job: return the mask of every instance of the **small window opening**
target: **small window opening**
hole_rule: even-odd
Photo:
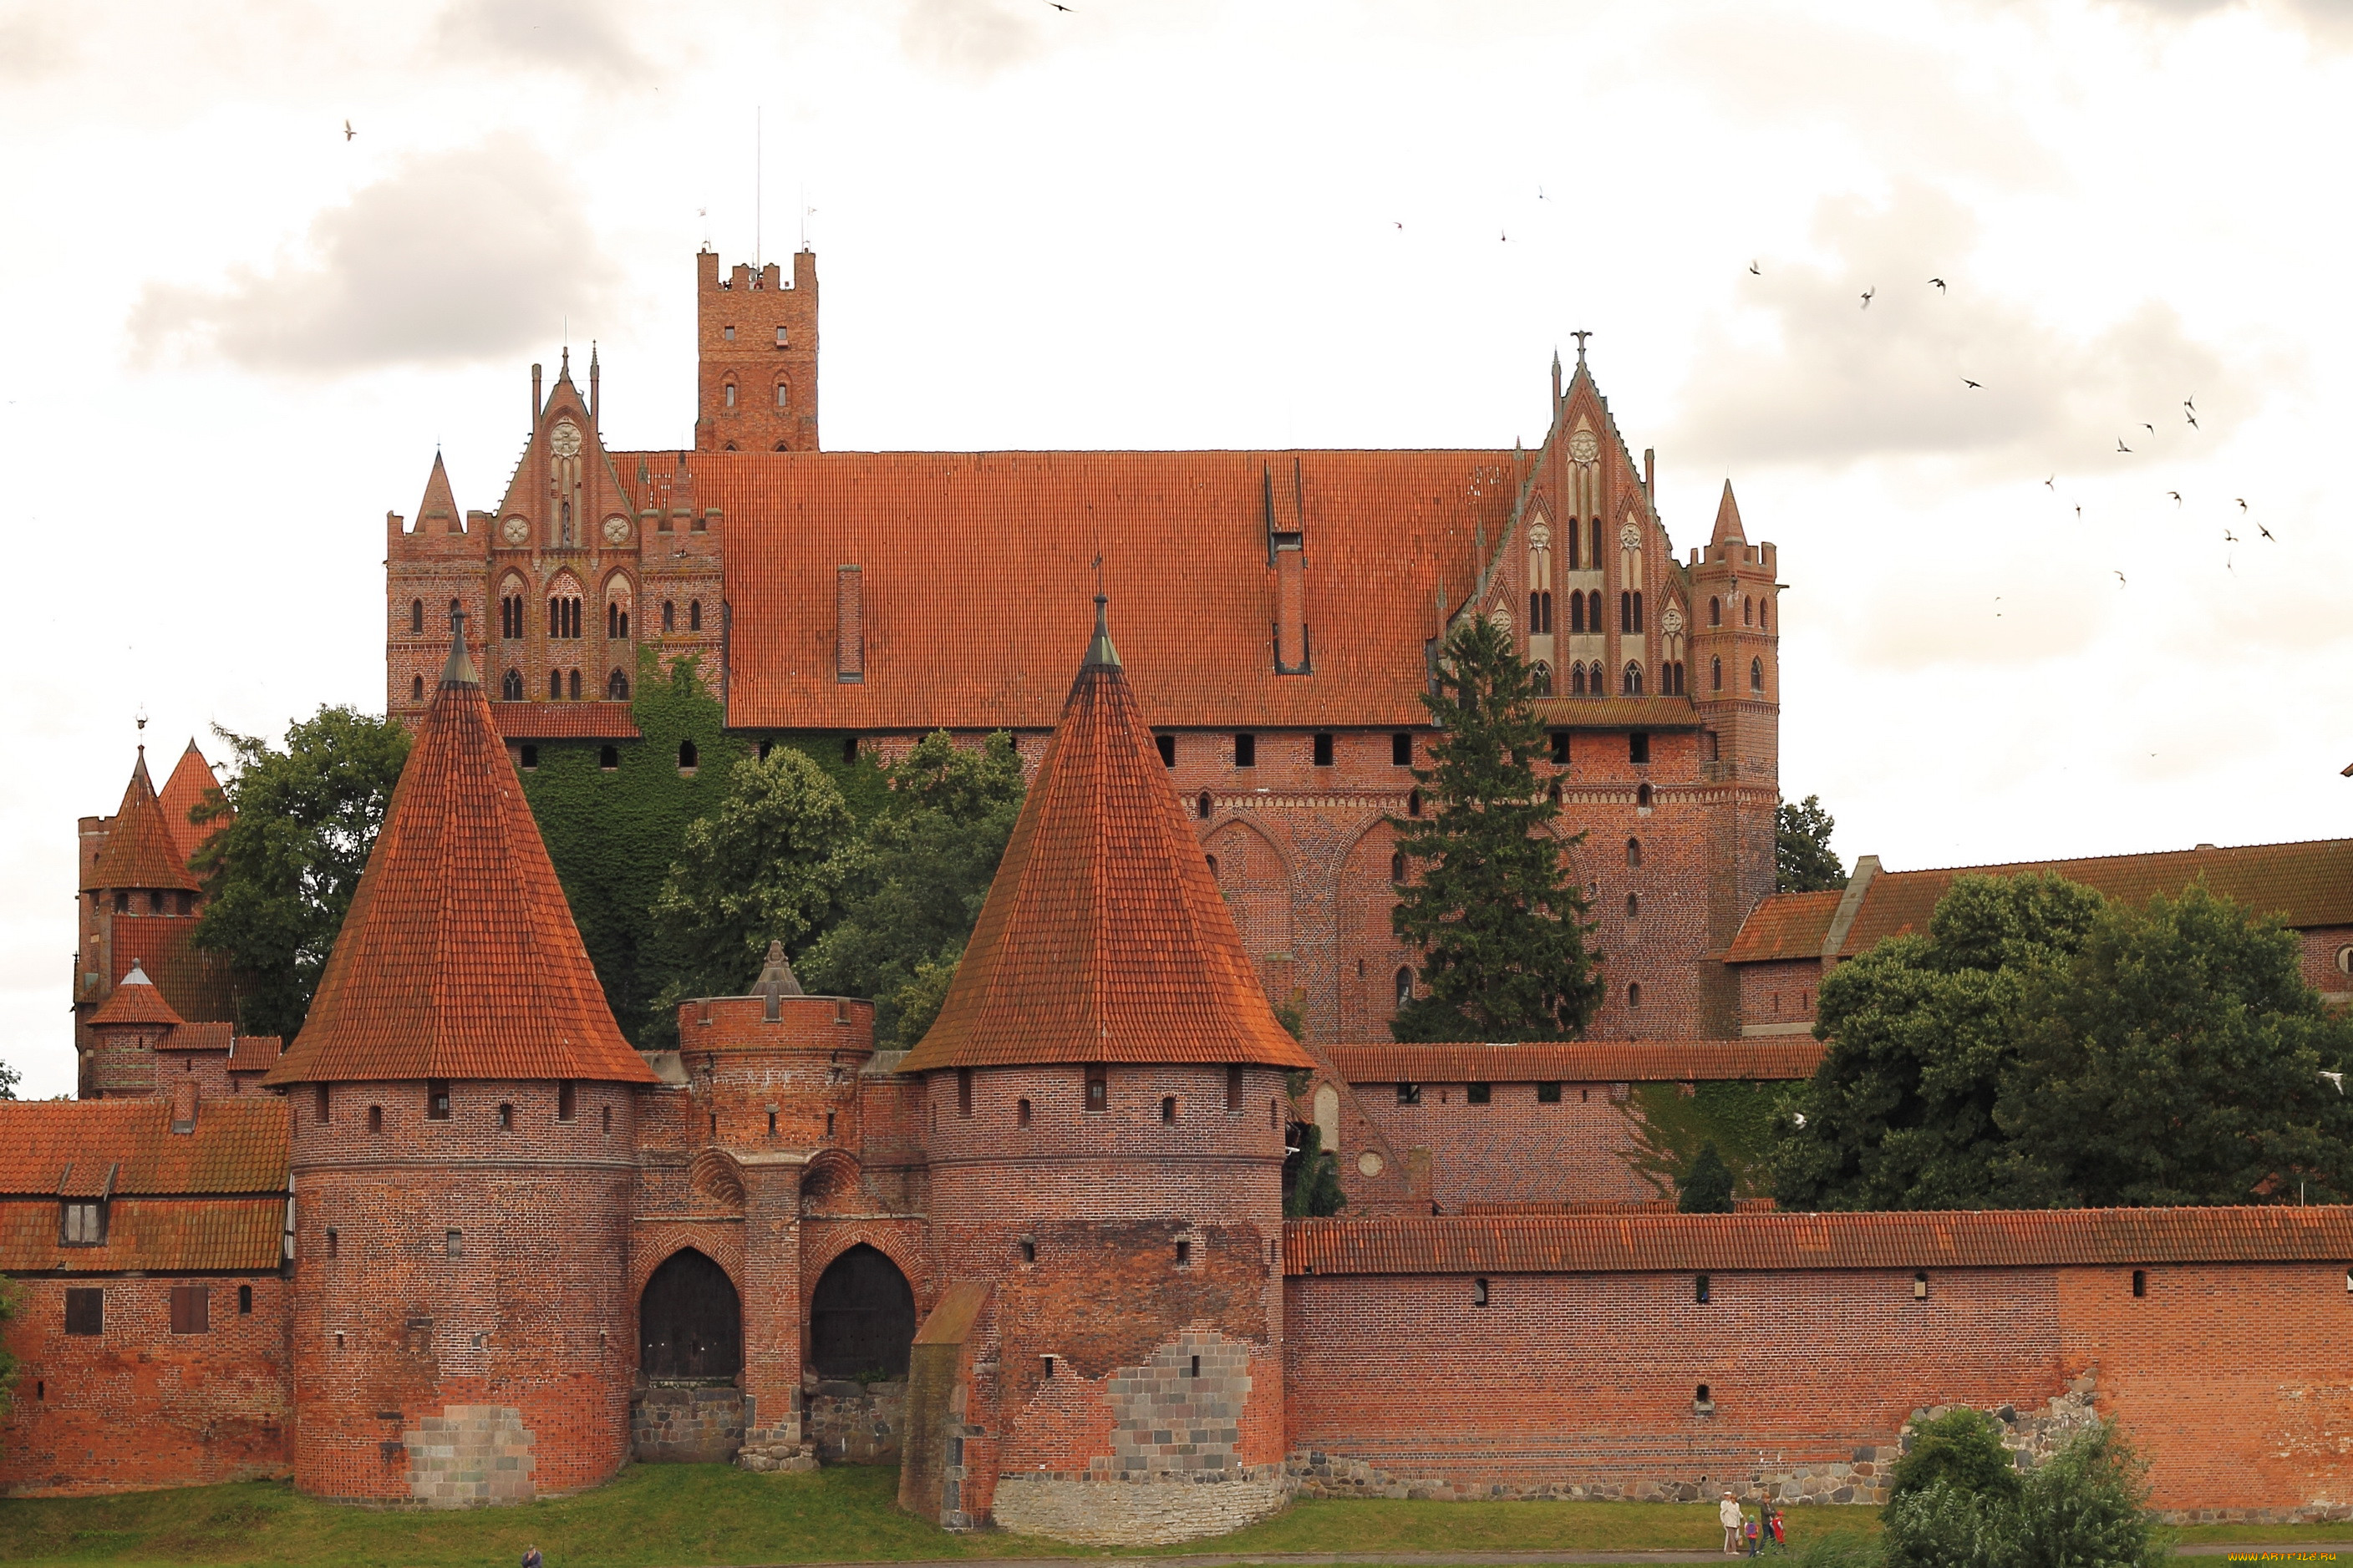
[[[1640,983],[1630,983],[1628,989],[1628,1005],[1630,1009],[1637,1009],[1641,1006],[1641,990]]]
[[[607,744],[599,749],[598,764],[601,771],[609,773],[617,771],[619,757],[617,746]]]
[[[325,1232],[327,1254],[331,1259],[339,1256],[339,1231],[333,1227],[329,1227]]]
[[[1392,854],[1390,868],[1390,879],[1393,883],[1403,884],[1407,879],[1407,858],[1401,850]]]
[[[665,632],[673,632],[676,628],[676,608],[674,601],[665,600],[661,607],[661,629]]]
[[[1056,1357],[1050,1354],[1040,1357],[1043,1369],[1043,1376],[1050,1379],[1055,1375],[1055,1368]]]
[[[1410,1003],[1413,997],[1413,974],[1410,967],[1399,967],[1394,977],[1395,1005],[1401,1009]]]
[[[332,1119],[330,1086],[324,1082],[315,1086],[315,1099],[314,1120],[320,1124],[328,1124]]]
[[[424,682],[421,675],[412,678],[412,702],[421,702],[424,699]]]
[[[1233,738],[1234,766],[1239,767],[1250,767],[1255,765],[1255,735],[1251,733],[1236,733]]]
[[[1313,737],[1313,764],[1318,767],[1328,767],[1334,764],[1335,736],[1328,732],[1317,732]]]
[[[79,1336],[100,1336],[104,1331],[104,1293],[102,1288],[69,1288],[65,1292],[65,1334]]]
[[[1088,1111],[1098,1112],[1107,1110],[1107,1068],[1097,1066],[1086,1068],[1084,1082],[1084,1105]]]
[[[1211,816],[1213,807],[1212,797],[1208,792],[1203,791],[1198,795],[1196,802],[1197,819],[1206,820]]]
[[[772,1110],[766,1112],[767,1120],[767,1135],[772,1138],[777,1134],[778,1112]]]
[[[1639,894],[1630,892],[1626,898],[1626,918],[1630,921],[1639,918]]]
[[[1556,1104],[1562,1101],[1562,1085],[1558,1082],[1539,1082],[1536,1087],[1536,1101],[1541,1104]]]
[[[600,1107],[600,1131],[605,1133],[609,1133],[611,1130],[612,1112],[610,1105]]]
[[[1418,1105],[1421,1102],[1421,1086],[1418,1083],[1399,1082],[1395,1085],[1396,1103],[1408,1106]]]
[[[1651,738],[1648,733],[1637,731],[1629,735],[1629,752],[1630,763],[1636,764],[1648,764],[1651,760]]]
[[[36,1380],[35,1395],[37,1402],[46,1402],[46,1380]]]
[[[973,1069],[960,1067],[957,1070],[957,1081],[956,1085],[958,1115],[962,1118],[970,1118],[973,1107]]]
[[[1172,1125],[1176,1124],[1177,1102],[1176,1097],[1167,1096],[1161,1099],[1161,1119],[1164,1124]]]
[[[449,1083],[445,1080],[429,1080],[427,1087],[428,1106],[427,1114],[429,1120],[446,1121],[451,1118],[451,1099]]]
[[[1492,1103],[1492,1085],[1488,1083],[1471,1083],[1466,1086],[1466,1103],[1473,1105],[1486,1105]]]
[[[241,1315],[250,1315],[253,1304],[253,1288],[249,1285],[239,1285],[237,1294],[237,1312]]]
[[[1179,1239],[1175,1244],[1175,1260],[1177,1266],[1182,1267],[1188,1266],[1191,1258],[1191,1242],[1187,1239]]]
[[[1176,736],[1167,734],[1155,736],[1155,744],[1160,758],[1165,767],[1174,767],[1176,761]]]
[[[445,1258],[457,1258],[463,1257],[462,1232],[453,1228],[445,1231]]]
[[[688,607],[688,630],[692,631],[701,631],[702,619],[702,607],[699,600],[691,600]]]
[[[1472,1292],[1472,1304],[1475,1307],[1484,1308],[1490,1304],[1490,1291],[1489,1281],[1484,1279],[1473,1279]]]
[[[708,1128],[710,1136],[715,1138],[718,1133],[718,1119],[714,1111],[708,1116]]]
[[[1710,1384],[1702,1384],[1695,1386],[1694,1400],[1695,1405],[1704,1409],[1713,1409],[1713,1403]]]
[[[497,1126],[500,1131],[512,1131],[512,1105],[509,1102],[501,1102],[497,1108]]]
[[[1419,818],[1422,814],[1422,796],[1418,788],[1409,792],[1408,799],[1408,814],[1409,817]]]
[[[537,745],[526,743],[521,747],[521,762],[522,770],[528,772],[536,770],[539,760]],[[521,697],[518,682],[517,698]],[[510,677],[515,672],[510,671]]]
[[[787,347],[787,328],[781,325],[776,328],[776,347]]]
[[[410,611],[410,628],[412,634],[422,634],[424,630],[424,614],[421,599],[413,599]]]
[[[1652,806],[1652,786],[1646,782],[1638,785],[1636,804],[1639,811],[1647,813]]]
[[[1189,1366],[1187,1375],[1197,1379],[1200,1374],[1200,1358],[1198,1354],[1192,1354],[1189,1359]]]
[[[1024,1263],[1035,1264],[1036,1259],[1036,1245],[1033,1239],[1023,1239],[1018,1244],[1019,1255]]]
[[[1567,765],[1570,762],[1570,731],[1564,730],[1556,730],[1550,732],[1550,761],[1556,765]]]
[[[826,1120],[825,1137],[829,1140],[835,1137],[836,1130],[836,1112],[828,1110]]]
[[[1750,676],[1750,686],[1752,690],[1760,693],[1765,690],[1761,659],[1752,658]]]
[[[575,1120],[576,1112],[576,1086],[569,1081],[559,1085],[558,1093],[557,1120],[565,1121]]]
[[[1630,838],[1626,847],[1628,868],[1639,868],[1642,863],[1642,850],[1639,838]]]
[[[1708,1304],[1712,1300],[1712,1282],[1709,1275],[1701,1274],[1694,1277],[1694,1301],[1699,1304]],[[1699,1396],[1703,1401],[1706,1398],[1705,1388],[1703,1384]]]
[[[1912,1282],[1912,1296],[1916,1300],[1924,1300],[1927,1299],[1929,1291],[1929,1280],[1926,1271],[1915,1271]]]
[[[2131,1294],[2136,1298],[2144,1298],[2147,1293],[2147,1270],[2137,1268],[2131,1271]],[[2348,1289],[2353,1289],[2353,1271],[2348,1271]]]
[[[853,734],[844,738],[842,748],[842,760],[845,764],[856,763],[859,756],[859,737]]]
[[[1031,1124],[1032,1115],[1032,1105],[1029,1100],[1023,1098],[1017,1100],[1017,1125],[1025,1128]]]
[[[1410,732],[1399,731],[1392,734],[1392,765],[1400,767],[1410,766],[1412,763],[1412,738]]]
[[[380,1133],[383,1126],[383,1114],[381,1105],[370,1105],[366,1120],[367,1131],[371,1133]]]
[[[1229,1114],[1240,1110],[1245,1075],[1243,1068],[1239,1065],[1229,1065],[1227,1073],[1225,1095],[1225,1109]]]

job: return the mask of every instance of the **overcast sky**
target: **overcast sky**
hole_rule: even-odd
[[[0,1051],[37,1095],[69,1089],[74,818],[117,805],[142,709],[159,771],[213,724],[272,734],[324,702],[382,703],[384,513],[413,513],[438,443],[463,506],[494,507],[523,437],[530,363],[600,342],[609,440],[625,447],[691,443],[692,252],[784,259],[807,232],[824,276],[824,439],[833,448],[1504,445],[1541,436],[1550,354],[1577,327],[1627,438],[1657,448],[1662,511],[1679,549],[1703,541],[1726,477],[1786,578],[1783,790],[1823,797],[1841,850],[1900,868],[2337,836],[2351,823],[2353,533],[2328,496],[2353,406],[2347,275],[2353,6],[2339,0],[2072,4],[1281,4],[1264,0],[927,0],[671,6],[581,0],[78,5],[0,0],[1,458],[14,483],[18,671],[0,700],[15,762],[0,777]]]

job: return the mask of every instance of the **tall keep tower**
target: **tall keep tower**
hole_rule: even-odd
[[[294,1183],[296,1483],[313,1494],[454,1506],[576,1489],[607,1479],[626,1459],[634,1358],[627,1281],[634,1171],[635,1086],[656,1079],[612,1019],[461,639],[453,647],[301,1035],[264,1081],[289,1092]]]
[[[899,1069],[921,1077],[935,1251],[951,1286],[915,1338],[901,1503],[949,1524],[983,1520],[1055,1535],[1122,1516],[1197,1535],[1233,1529],[1282,1501],[1282,1194],[1286,1071],[1314,1063],[1275,1019],[1146,729],[1099,615],[1097,629],[936,1023]]]
[[[792,284],[785,287],[776,263],[756,268],[739,263],[723,279],[718,254],[706,249],[698,254],[698,411],[695,430],[696,450],[816,451],[819,449],[818,368],[818,299],[815,253],[806,248],[794,254]]]

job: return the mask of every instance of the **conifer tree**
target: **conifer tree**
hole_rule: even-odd
[[[1735,1212],[1734,1179],[1713,1142],[1704,1143],[1679,1185],[1678,1211],[1684,1213],[1727,1214]]]
[[[1432,748],[1432,767],[1413,770],[1430,814],[1418,819],[1389,819],[1411,869],[1391,917],[1396,934],[1420,952],[1419,993],[1392,1021],[1392,1034],[1401,1041],[1547,1040],[1575,1034],[1588,1022],[1600,999],[1599,954],[1590,947],[1587,899],[1565,863],[1565,851],[1584,836],[1564,841],[1552,831],[1559,809],[1538,779],[1533,763],[1545,742],[1529,673],[1504,632],[1481,617],[1460,624],[1444,643],[1438,691],[1422,699],[1440,732]]]

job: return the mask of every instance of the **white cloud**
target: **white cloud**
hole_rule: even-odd
[[[571,72],[599,81],[623,85],[648,79],[654,68],[628,41],[612,6],[588,0],[459,0],[438,18],[435,41],[441,54],[457,59],[501,66],[526,66]]]
[[[396,364],[454,364],[504,356],[547,337],[565,313],[586,317],[613,298],[615,279],[565,170],[534,145],[512,133],[498,133],[471,148],[420,157],[312,220],[305,253],[267,271],[241,268],[216,289],[150,283],[131,314],[131,336],[145,351],[174,344],[211,353],[248,370],[331,375]]]
[[[1036,57],[1045,45],[1039,24],[1050,12],[1043,0],[1018,10],[1008,0],[910,0],[899,31],[902,48],[918,63],[961,76],[981,79]]]

